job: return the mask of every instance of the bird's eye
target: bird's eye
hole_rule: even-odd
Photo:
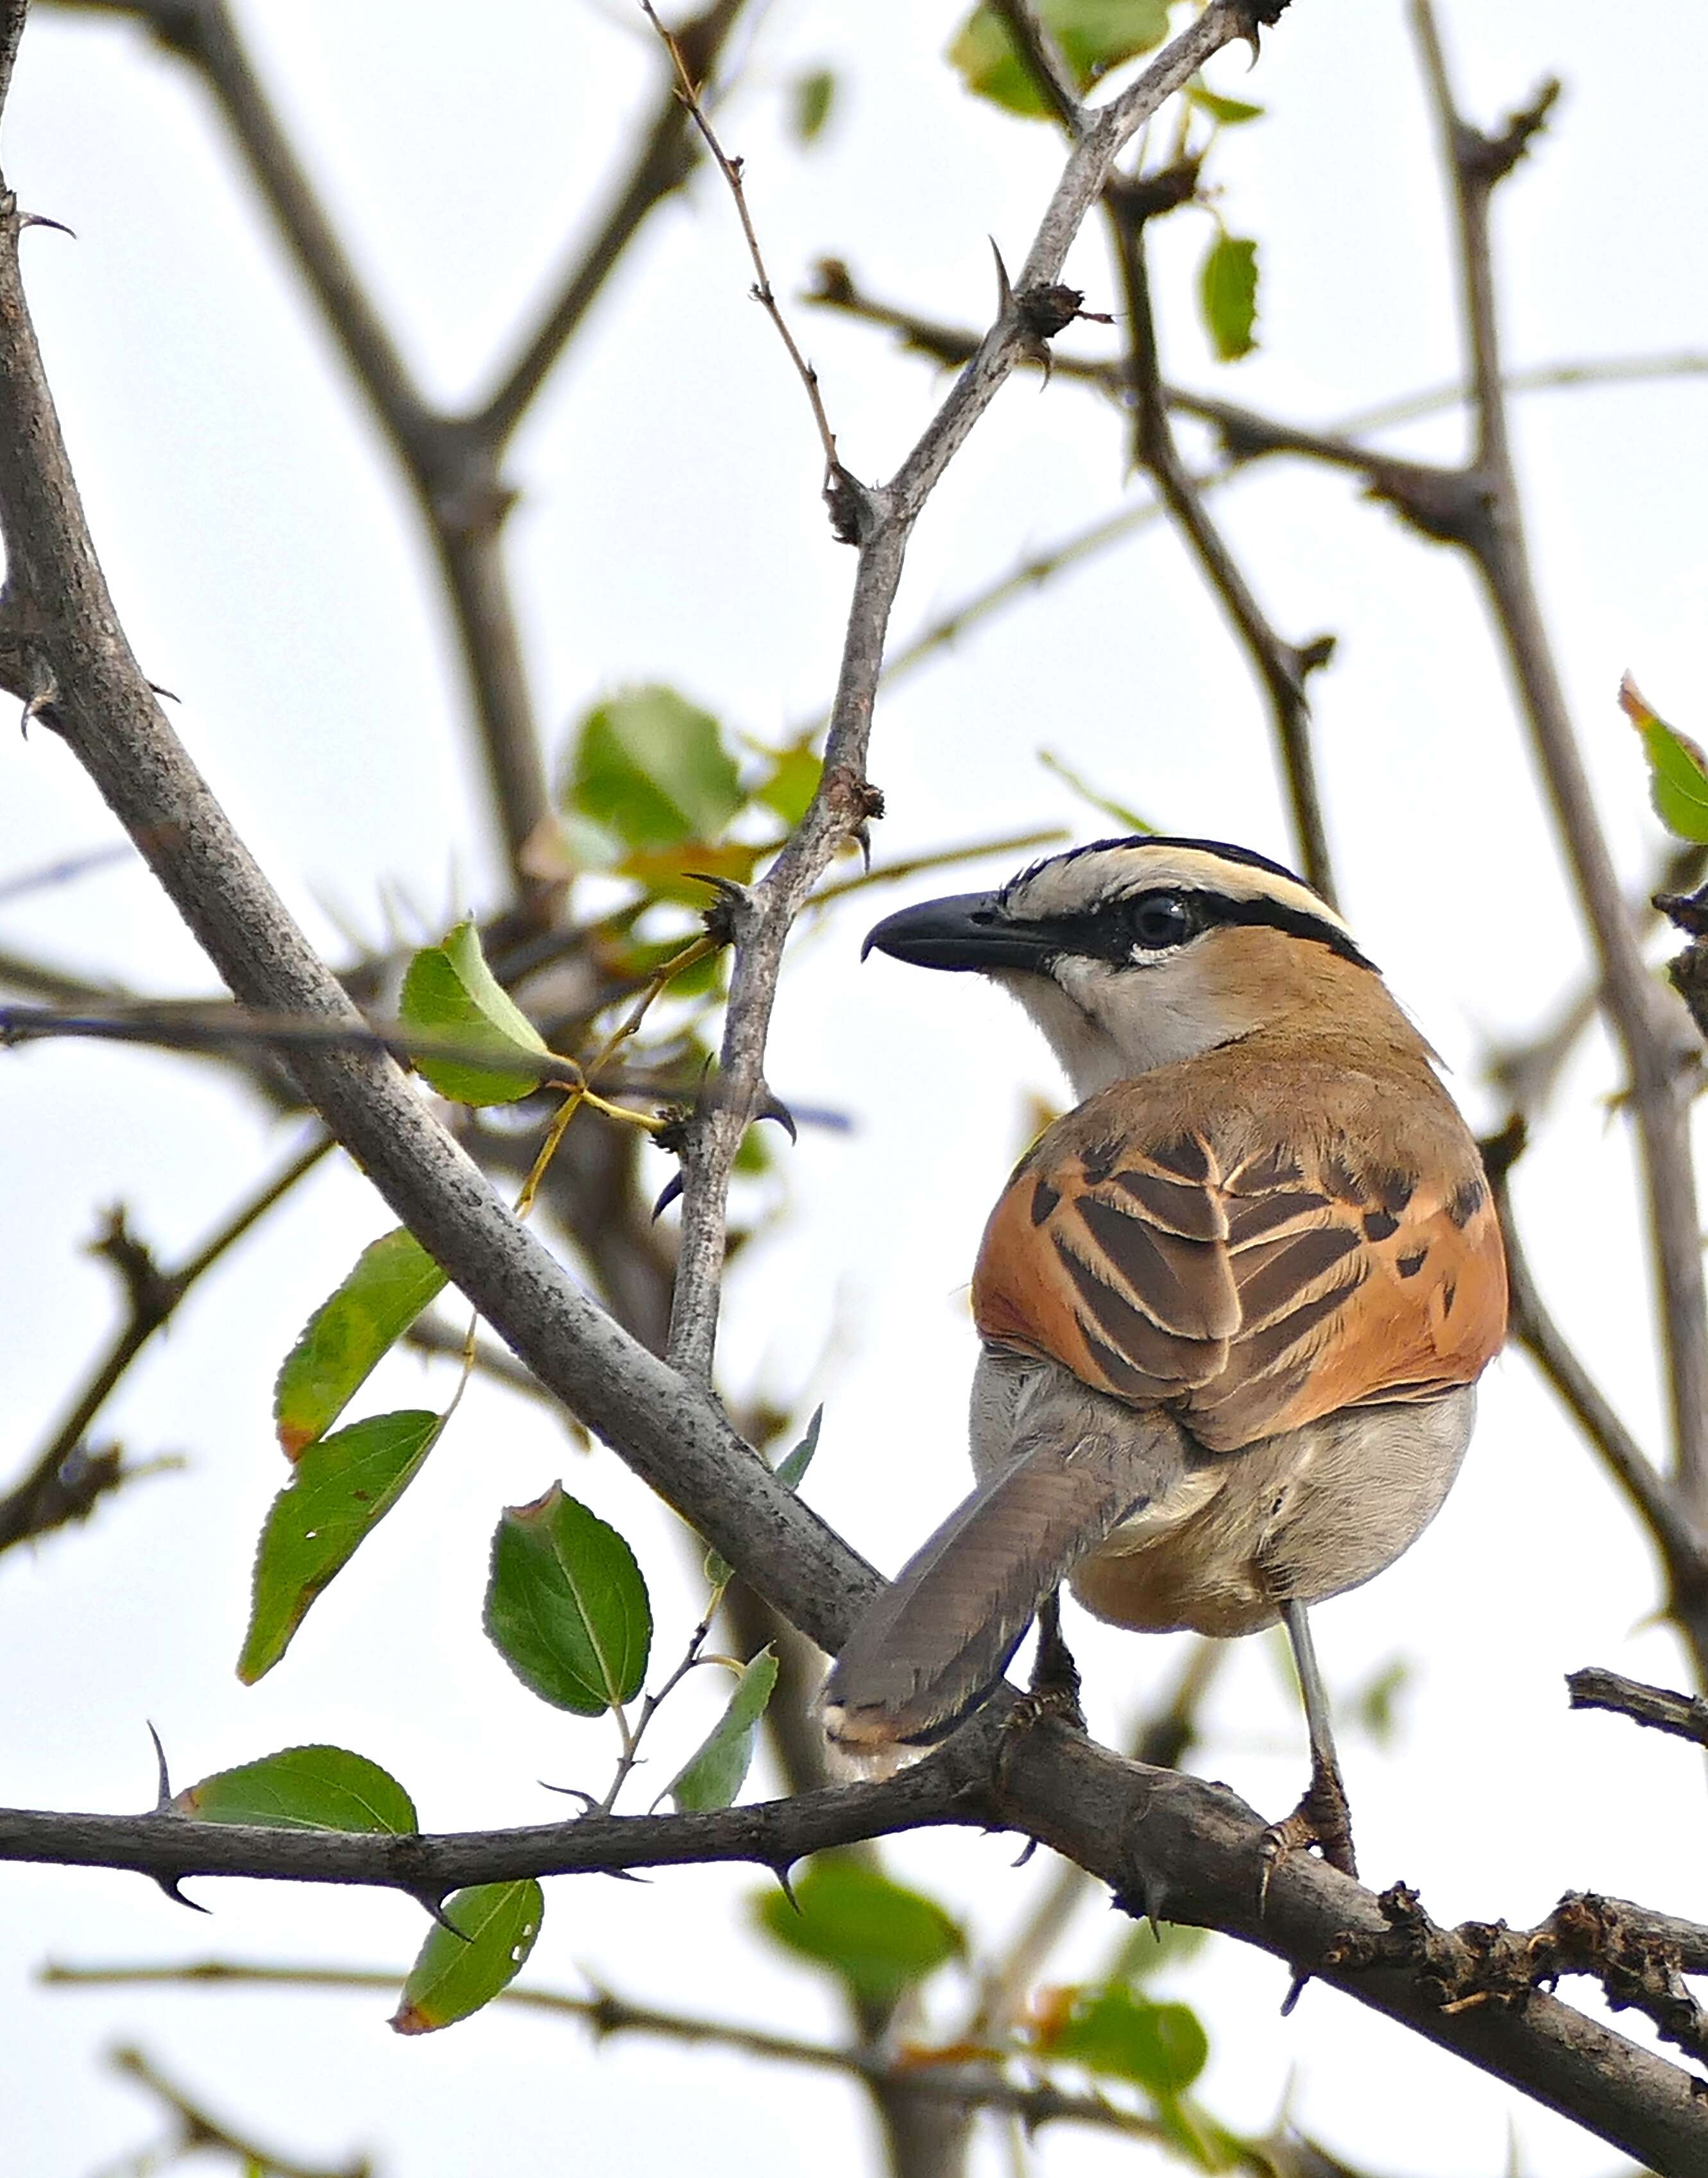
[[[1139,896],[1129,907],[1129,925],[1138,945],[1145,949],[1159,951],[1180,945],[1193,934],[1196,926],[1189,900],[1178,894],[1156,891]]]

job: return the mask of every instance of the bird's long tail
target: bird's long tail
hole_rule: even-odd
[[[1015,1460],[969,1497],[917,1553],[856,1628],[831,1671],[822,1700],[825,1728],[831,1740],[862,1765],[879,1768],[892,1763],[903,1748],[925,1746],[945,1736],[995,1685],[1041,1602],[1077,1562],[1129,1516],[1161,1493],[1181,1468],[1181,1439],[1170,1416],[1118,1407],[1067,1380],[1071,1387],[1035,1402],[1016,1439]]]

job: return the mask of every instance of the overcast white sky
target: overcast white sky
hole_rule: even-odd
[[[27,206],[67,222],[25,238],[27,273],[67,435],[130,639],[246,838],[312,931],[334,951],[401,899],[430,924],[496,896],[462,691],[421,544],[397,480],[191,75],[122,22],[42,7],[30,26],[6,122],[4,172]],[[282,1477],[266,1422],[271,1372],[307,1311],[389,1220],[352,1174],[328,1169],[250,1242],[129,1381],[106,1426],[186,1471],[0,1565],[0,1798],[15,1805],[135,1809],[152,1798],[145,1718],[160,1727],[179,1780],[310,1738],[357,1747],[392,1769],[430,1827],[547,1819],[538,1781],[603,1773],[603,1727],[558,1718],[524,1694],[476,1631],[488,1539],[498,1510],[560,1477],[637,1540],[663,1598],[660,1654],[687,1635],[694,1600],[669,1523],[608,1454],[583,1459],[550,1419],[477,1386],[423,1480],[321,1604],[285,1664],[246,1691],[233,1677],[255,1535]],[[194,1924],[144,1884],[112,1874],[0,1869],[1,2089],[9,2167],[85,2173],[150,2136],[154,2114],[99,2054],[136,2040],[221,2111],[298,2155],[371,2148],[399,2178],[482,2170],[792,2172],[871,2166],[851,2092],[702,2053],[615,2042],[491,2012],[454,2032],[408,2044],[373,1997],[41,1993],[30,1978],[48,1956],[76,1962],[227,1956],[402,1966],[422,1932],[392,1898],[194,1885],[217,1918]],[[1344,1690],[1403,1655],[1417,1667],[1397,1744],[1345,1748],[1366,1873],[1415,1883],[1439,1919],[1545,1913],[1562,1889],[1595,1887],[1708,1919],[1700,1761],[1611,1719],[1568,1716],[1561,1675],[1587,1661],[1677,1682],[1652,1568],[1609,1487],[1514,1356],[1489,1378],[1464,1478],[1437,1525],[1401,1566],[1318,1616],[1324,1664]],[[517,445],[509,537],[542,715],[556,726],[636,679],[670,680],[736,727],[775,736],[829,694],[852,558],[829,541],[817,498],[816,442],[749,277],[720,189],[705,175],[653,222]],[[787,1159],[788,1214],[731,1280],[723,1350],[730,1384],[828,1410],[810,1497],[863,1551],[891,1568],[963,1489],[964,1285],[984,1212],[1021,1136],[1024,1097],[1061,1085],[1016,1013],[969,982],[857,965],[870,901],[835,917],[798,948],[769,1076],[786,1097],[847,1110]],[[1338,479],[1273,465],[1219,503],[1250,575],[1282,629],[1334,630],[1338,657],[1314,684],[1342,902],[1367,947],[1453,1068],[1475,1120],[1498,1116],[1480,1075],[1490,1042],[1547,1022],[1584,972],[1581,938],[1477,601],[1462,571]],[[305,157],[426,383],[454,402],[484,387],[649,102],[657,62],[621,2],[435,0],[239,10]],[[1159,531],[1063,578],[900,686],[879,707],[883,855],[1042,824],[1104,829],[1036,761],[1047,747],[1164,825],[1289,853],[1262,712],[1212,605]],[[1260,352],[1218,369],[1193,327],[1202,215],[1170,222],[1161,246],[1169,373],[1293,417],[1323,419],[1454,375],[1448,225],[1399,0],[1297,0],[1250,79],[1224,56],[1214,81],[1271,108],[1218,154],[1226,219],[1261,239]],[[743,87],[722,118],[786,296],[843,255],[872,287],[927,313],[981,323],[992,301],[988,235],[1013,263],[1059,162],[1052,134],[967,100],[941,63],[955,9],[776,0],[757,17]],[[1652,5],[1610,14],[1585,0],[1447,10],[1451,49],[1470,107],[1484,118],[1566,81],[1557,129],[1503,194],[1498,225],[1510,360],[1516,365],[1701,344],[1702,20]],[[0,1317],[8,1355],[7,1467],[19,1464],[104,1335],[113,1308],[101,1267],[81,1254],[99,1207],[121,1198],[167,1257],[184,1251],[287,1146],[208,1070],[91,1046],[32,1047],[0,1066],[8,1163]],[[1620,864],[1634,886],[1661,846],[1632,738],[1612,703],[1626,667],[1687,730],[1706,719],[1701,382],[1530,397],[1518,411],[1530,522],[1561,660]],[[1598,2178],[1618,2159],[1574,2130],[1315,1987],[1284,2024],[1285,1973],[1221,1941],[1177,1978],[1213,2041],[1209,2105],[1261,2129],[1290,2092],[1295,2115],[1352,2160],[1388,2173]],[[1089,395],[1015,381],[957,459],[917,536],[896,632],[1123,500],[1120,423]],[[1561,1319],[1649,1442],[1656,1438],[1645,1273],[1600,1042],[1571,1068],[1521,1174],[1530,1250]],[[557,1884],[529,1978],[578,1987],[583,1973],[637,1998],[831,2032],[821,1989],[746,1940],[752,1878]],[[0,908],[0,939],[148,991],[207,988],[207,971],[138,866]],[[897,462],[944,381],[879,336],[802,309],[845,458],[866,476]],[[1273,1654],[1241,1644],[1212,1705],[1202,1761],[1266,1811],[1290,1807],[1303,1776],[1303,1728]],[[112,838],[115,828],[52,734],[0,737],[0,877]],[[945,1835],[897,1848],[899,1866],[1000,1939],[1044,1872],[1012,1870],[1013,1841]],[[1177,1646],[1079,1625],[1093,1724],[1106,1734],[1167,1679]],[[842,90],[824,143],[807,153],[785,127],[787,85],[829,65]],[[1149,2170],[1145,2151],[1066,2131],[1044,2137],[1044,2173]],[[1113,1925],[1090,1901],[1062,1976],[1092,1970]],[[373,1404],[449,1389],[395,1360]],[[1113,307],[1094,230],[1068,276]],[[1450,420],[1393,443],[1449,454]]]

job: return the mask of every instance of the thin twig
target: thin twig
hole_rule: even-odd
[[[178,2132],[173,2155],[189,2155],[207,2149],[232,2156],[255,2178],[370,2178],[374,2166],[361,2155],[337,2166],[310,2164],[256,2143],[253,2138],[212,2115],[137,2049],[120,2048],[111,2051],[109,2060],[115,2068],[133,2078],[166,2106]]]
[[[814,908],[873,887],[967,862],[1017,856],[1059,843],[1069,835],[1061,827],[1054,827],[928,851],[911,857],[902,857],[820,888],[812,897]]]
[[[1129,386],[1134,399],[1132,449],[1135,461],[1147,470],[1206,581],[1220,602],[1267,699],[1302,873],[1320,895],[1333,904],[1335,895],[1333,867],[1311,747],[1306,676],[1331,656],[1333,638],[1322,636],[1300,647],[1282,638],[1268,621],[1249,583],[1213,520],[1174,439],[1162,384],[1146,255],[1146,215],[1139,189],[1112,189],[1104,198],[1127,305]]]
[[[762,2060],[854,2077],[870,2087],[887,2087],[929,2099],[1012,2112],[1031,2128],[1063,2121],[1152,2140],[1168,2137],[1156,2120],[1094,2095],[1072,2093],[1045,2082],[1023,2082],[1004,2077],[991,2062],[933,2063],[911,2055],[903,2061],[879,2049],[837,2046],[772,2033],[761,2028],[639,2005],[604,1989],[591,1996],[512,1985],[492,2000],[500,2006],[580,2022],[599,2040],[629,2033],[693,2045],[709,2044]],[[359,1968],[278,1967],[210,1960],[183,1965],[69,1967],[49,1963],[38,1974],[39,1982],[56,1987],[238,1987],[395,1993],[398,1975]]]
[[[787,933],[835,850],[882,810],[865,773],[887,627],[911,528],[935,484],[1032,339],[1013,297],[889,484],[851,493],[846,512],[861,549],[821,781],[811,807],[764,878],[742,906],[717,1086],[698,1108],[683,1150],[684,1207],[670,1349],[672,1362],[689,1379],[709,1385],[714,1358],[730,1174],[744,1130],[764,1098],[764,1053]],[[1214,0],[1110,103],[1098,110],[1072,150],[1015,287],[1019,299],[1056,279],[1070,242],[1103,188],[1118,152],[1148,117],[1224,44],[1251,35],[1256,18],[1247,0]]]
[[[1028,0],[992,0],[992,11],[1005,28],[1015,52],[1026,68],[1052,113],[1071,136],[1077,136],[1083,128],[1085,117],[1071,70],[1058,43]]]
[[[677,93],[728,186],[733,198],[755,274],[753,294],[769,315],[804,387],[824,452],[826,484],[840,472],[835,441],[823,402],[816,372],[800,351],[772,288],[745,194],[742,161],[726,154],[705,114],[696,83],[678,38],[665,26],[649,0],[639,0],[640,7],[669,52],[676,77]]]
[[[47,1442],[21,1478],[0,1497],[0,1551],[87,1514],[96,1497],[143,1470],[122,1467],[116,1452],[90,1454],[85,1443],[90,1426],[143,1349],[169,1322],[194,1285],[330,1152],[332,1138],[317,1125],[304,1146],[249,1197],[176,1270],[162,1271],[125,1228],[122,1212],[114,1212],[93,1251],[107,1256],[121,1272],[129,1303],[127,1316]]]
[[[677,95],[674,67],[632,167],[575,265],[559,282],[557,293],[488,398],[468,420],[479,438],[500,451],[511,438],[649,213],[687,182],[698,161],[687,110]],[[671,34],[675,53],[697,84],[703,85],[720,56],[747,0],[714,0],[714,4]]]

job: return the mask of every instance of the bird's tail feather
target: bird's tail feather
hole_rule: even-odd
[[[1180,1433],[1169,1416],[1123,1410],[1114,1426],[1099,1419],[1091,1428],[1081,1398],[1037,1417],[1017,1458],[967,1498],[917,1553],[856,1628],[833,1667],[824,1694],[824,1716],[829,1737],[856,1760],[883,1762],[902,1747],[929,1744],[951,1731],[999,1679],[1040,1603],[1079,1559],[1163,1488],[1180,1467]]]

